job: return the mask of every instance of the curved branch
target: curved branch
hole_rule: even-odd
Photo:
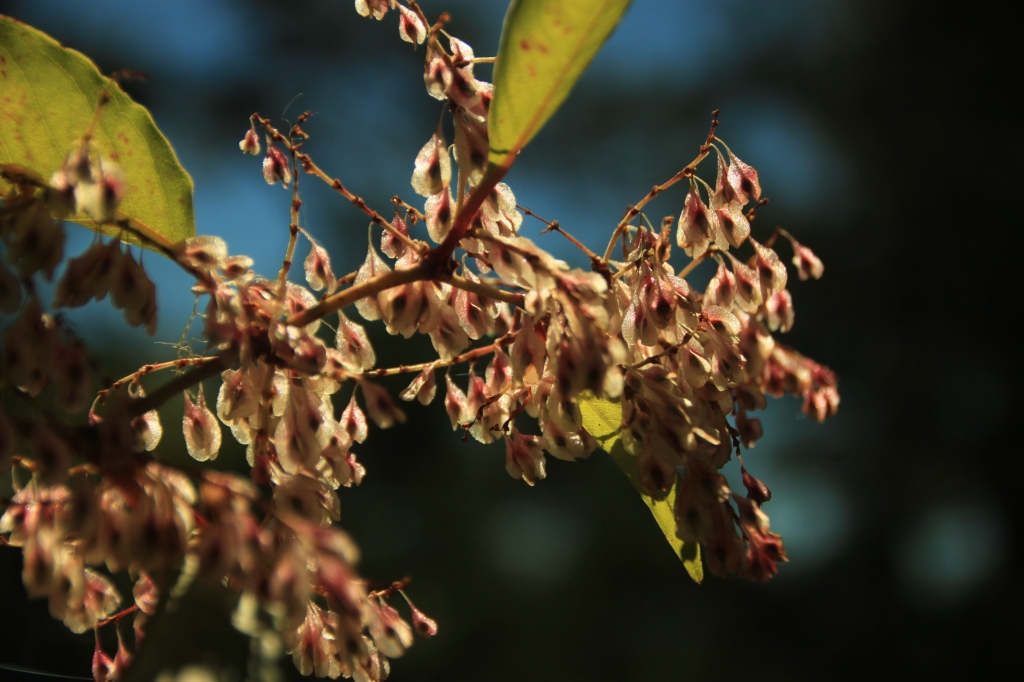
[[[437,276],[437,280],[446,282],[457,288],[472,292],[484,297],[508,303],[519,308],[523,308],[525,297],[523,294],[501,290],[482,282],[475,282],[454,274]]]
[[[427,263],[423,262],[411,268],[392,271],[362,282],[342,291],[325,298],[316,305],[288,318],[284,323],[294,326],[305,326],[351,303],[393,287],[419,280],[430,279],[434,274],[431,268],[427,267]]]
[[[191,386],[215,375],[227,369],[222,359],[218,357],[210,362],[195,367],[165,384],[155,391],[143,398],[132,401],[128,408],[128,414],[133,417],[141,415],[159,407],[170,398],[180,393]]]

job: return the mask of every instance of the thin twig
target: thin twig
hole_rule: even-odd
[[[701,147],[698,156],[669,180],[662,184],[654,186],[650,192],[635,205],[629,207],[613,233],[604,253],[603,260],[608,261],[611,257],[614,246],[628,223],[641,212],[642,208],[664,191],[683,179],[692,176],[695,169],[708,155],[712,148],[711,142],[715,139],[714,134],[715,130],[718,125],[718,109],[712,112],[713,118],[707,140]]]
[[[550,231],[554,231],[560,233],[573,244],[587,255],[592,260],[596,259],[599,257],[585,245],[562,228],[558,220],[549,221],[539,216],[526,207],[516,205],[525,215],[530,216],[540,221],[546,225],[546,229],[541,232],[543,234]]]
[[[375,224],[390,232],[407,246],[421,252],[427,248],[425,244],[413,240],[399,231],[386,220],[377,212],[366,204],[365,200],[346,189],[338,178],[332,178],[316,164],[312,160],[309,154],[299,151],[298,145],[294,145],[271,124],[270,120],[263,117],[255,112],[252,117],[261,124],[273,140],[277,141],[286,147],[302,165],[304,171],[308,174],[314,175],[333,188],[357,208],[367,214]]]
[[[296,326],[305,326],[349,304],[393,287],[419,280],[432,279],[436,274],[426,262],[422,262],[411,268],[395,270],[367,280],[325,298],[314,306],[287,318],[286,324]]]
[[[292,263],[299,233],[298,219],[301,202],[299,195],[299,176],[296,155],[296,148],[289,139],[289,147],[293,175],[292,198],[290,213],[289,239],[284,260],[278,274],[277,300],[283,305],[285,297],[287,279]]]
[[[517,307],[522,308],[524,305],[525,296],[521,293],[509,292],[502,290],[483,282],[476,282],[454,274],[440,275],[438,279],[449,283],[454,287],[472,292],[484,297],[505,302]]]
[[[128,408],[129,415],[133,417],[143,414],[159,407],[166,401],[195,384],[205,379],[213,376],[227,368],[223,361],[219,356],[206,363],[195,367],[165,384],[152,393],[131,403]]]
[[[135,372],[114,382],[107,388],[99,391],[90,411],[94,412],[95,408],[105,400],[108,395],[127,384],[136,382],[144,376],[157,371],[173,368],[179,370],[187,366],[193,366],[200,365],[218,360],[218,356],[205,356],[190,358],[181,358],[171,361],[145,365]]]
[[[507,333],[491,344],[467,351],[446,361],[438,360],[411,365],[401,365],[397,367],[370,370],[360,374],[351,374],[347,377],[356,380],[370,378],[399,375],[399,374],[419,372],[431,367],[436,369],[458,365],[488,355],[513,342],[520,330]]]
[[[661,358],[675,352],[690,342],[693,332],[687,332],[682,341],[669,347],[663,351],[651,356],[636,364],[627,367],[630,369],[636,370],[641,368],[648,364],[652,364]]]

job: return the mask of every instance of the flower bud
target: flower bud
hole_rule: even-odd
[[[729,151],[730,163],[728,170],[728,177],[729,183],[734,188],[742,203],[744,204],[751,200],[758,201],[761,197],[761,189],[759,184],[757,171],[752,167],[746,164]]]
[[[114,667],[119,673],[127,669],[131,664],[133,657],[126,648],[119,627],[117,630],[118,645],[118,649],[113,661]]]
[[[202,383],[200,385],[198,399],[194,403],[188,392],[184,392],[184,403],[183,430],[188,452],[195,459],[199,461],[213,460],[217,458],[221,444],[221,434],[220,427],[213,414],[206,405]]]
[[[750,233],[750,224],[748,219],[743,213],[737,201],[715,209],[720,233],[732,247],[737,248],[746,240]]]
[[[15,264],[23,279],[28,278],[38,271],[42,271],[47,280],[51,280],[54,270],[63,258],[64,232],[62,226],[53,220],[43,200],[36,199],[17,209],[14,215],[12,240],[8,243],[7,258],[8,262]]]
[[[755,444],[763,435],[763,427],[760,419],[747,417],[745,411],[741,410],[737,413],[736,420],[736,426],[741,441],[746,448],[753,448]],[[745,484],[747,479],[744,479]]]
[[[442,309],[437,327],[429,333],[432,344],[442,361],[450,361],[470,345],[469,337],[459,325],[455,313],[451,308],[446,306]]]
[[[381,239],[381,251],[390,258],[400,258],[405,254],[406,246],[400,239],[396,237],[393,231],[385,229],[382,234]],[[391,224],[395,231],[407,237],[409,236],[409,228],[406,222],[401,216],[399,212],[399,207],[396,205],[394,217]]]
[[[546,477],[545,462],[543,452],[545,444],[543,437],[524,435],[513,426],[513,434],[511,438],[505,435],[506,455],[506,469],[512,478],[524,480],[530,486],[534,485],[535,481]]]
[[[452,380],[450,375],[446,375],[446,388],[445,407],[450,420],[453,431],[461,425],[471,421],[476,415],[470,413],[467,396]]]
[[[439,128],[422,148],[416,157],[414,170],[411,181],[414,191],[426,198],[439,193],[451,182],[451,162],[447,144]]]
[[[809,390],[804,394],[805,399],[802,408],[803,412],[817,421],[822,422],[827,418],[836,414],[840,400],[838,392],[834,386],[823,386],[815,390]]]
[[[368,414],[378,427],[384,429],[389,428],[397,422],[403,424],[406,420],[406,416],[393,402],[387,390],[378,384],[363,380],[359,385],[363,392]]]
[[[353,392],[348,405],[343,411],[338,421],[339,426],[348,436],[352,440],[356,442],[361,443],[366,440],[368,433],[368,426],[365,414],[359,406],[355,397],[355,392]]]
[[[421,315],[428,312],[429,301],[424,297],[423,287],[420,282],[413,282],[408,284],[397,286],[382,292],[379,299],[381,315],[386,324],[387,331],[391,334],[402,334],[407,338],[415,332]]]
[[[92,182],[79,181],[75,188],[75,199],[77,207],[98,223],[103,223],[113,220],[116,209],[123,197],[126,189],[124,178],[116,164],[109,161],[100,159],[97,163],[99,168],[94,170]]]
[[[326,250],[319,244],[311,241],[311,249],[304,263],[306,279],[312,289],[317,291],[326,289],[326,293],[330,293],[336,288],[336,278],[331,268],[330,259]]]
[[[239,148],[243,153],[253,155],[259,155],[261,150],[257,134],[254,123],[250,129],[239,143]]]
[[[741,471],[743,484],[748,493],[747,497],[760,505],[771,500],[771,493],[765,484],[748,473],[744,466],[741,464]]]
[[[99,646],[99,641],[97,636],[97,641],[92,662],[92,672],[95,682],[108,682],[108,680],[116,680],[117,676],[117,672],[113,660],[102,651]]]
[[[421,371],[409,385],[400,395],[401,399],[407,401],[418,400],[421,404],[426,405],[430,403],[434,399],[436,392],[436,384],[435,377],[436,369],[433,365],[429,365]]]
[[[763,299],[766,300],[785,288],[788,279],[788,275],[785,265],[779,258],[777,254],[772,248],[762,245],[751,237],[749,240],[756,251],[756,262],[755,267],[757,271]]]
[[[446,80],[450,71],[438,49],[434,49],[428,42],[428,57],[425,62],[424,71],[424,83],[428,93],[430,96],[443,101],[447,99],[444,92]]]
[[[423,43],[426,37],[427,31],[426,27],[418,15],[404,5],[399,4],[398,7],[400,13],[399,26],[400,35],[403,40],[414,45]]]
[[[438,627],[436,621],[430,618],[417,608],[410,604],[413,626],[417,634],[424,639],[428,639],[436,635],[438,631]]]
[[[276,147],[271,144],[268,139],[267,153],[264,159],[263,166],[263,173],[265,181],[271,185],[281,181],[284,188],[288,188],[291,182],[292,178],[291,170],[288,161],[282,152]]]
[[[717,215],[706,206],[695,188],[691,188],[686,197],[677,230],[677,245],[684,250],[686,254],[692,258],[698,258],[705,253],[711,241],[715,240],[718,234]]]
[[[387,265],[371,245],[368,249],[367,255],[355,278],[354,285],[358,285],[366,281],[390,272],[391,268]],[[355,302],[357,310],[364,319],[370,321],[381,319],[381,312],[378,295],[364,297]]]
[[[597,443],[584,429],[577,433],[567,433],[558,428],[551,420],[541,420],[540,424],[544,438],[545,449],[554,457],[567,461],[575,461],[576,459],[589,457],[592,452],[598,447]]]
[[[75,188],[66,170],[62,168],[53,174],[50,181],[50,186],[46,193],[46,205],[51,215],[58,220],[62,220],[76,212],[75,195]]]
[[[765,307],[768,313],[767,324],[772,331],[779,331],[783,333],[790,331],[793,325],[795,317],[795,311],[789,290],[784,289],[765,301]]]
[[[710,304],[727,308],[731,307],[736,291],[737,284],[734,275],[725,267],[724,263],[720,263],[715,274],[709,282],[705,294],[705,300]]]
[[[341,356],[342,364],[346,370],[355,373],[363,372],[373,367],[376,361],[375,353],[373,349],[363,326],[352,321],[339,309],[337,332],[335,338],[335,345]]]
[[[425,204],[426,223],[429,236],[436,243],[440,243],[447,236],[452,224],[454,201],[449,187],[446,183],[439,192],[429,197]]]
[[[176,253],[179,260],[192,267],[205,270],[209,270],[221,267],[227,257],[227,245],[220,237],[209,235],[200,235],[187,238],[175,244],[172,248]]]
[[[69,261],[57,286],[53,302],[54,307],[80,307],[94,297],[97,302],[106,297],[123,255],[119,241],[115,239],[106,243],[96,242],[79,256]]]
[[[247,279],[247,275],[251,276],[251,268],[254,262],[252,258],[244,255],[236,255],[225,258],[220,270],[227,280],[234,280]]]
[[[473,184],[481,178],[486,167],[489,153],[487,120],[463,110],[453,116],[455,128],[455,158],[464,177]],[[471,102],[474,96],[479,100],[476,87],[471,85],[470,81],[463,78],[459,70],[455,70],[451,85],[445,91],[451,98],[453,91],[460,93],[453,101],[460,99],[464,102],[463,106],[472,106]],[[467,97],[465,92],[473,92],[473,97]]]
[[[259,404],[259,397],[250,373],[242,370],[225,370],[222,374],[222,384],[218,394],[217,403],[217,413],[221,420],[226,423],[253,415],[257,411]]]
[[[821,260],[808,248],[800,244],[793,240],[794,256],[792,262],[797,268],[799,279],[803,281],[811,278],[816,279],[820,279],[824,271],[824,266]]]
[[[729,253],[729,257],[731,261],[736,284],[736,294],[735,299],[737,307],[744,312],[752,314],[757,312],[763,301],[760,282],[756,271],[735,258]]]
[[[355,0],[355,8],[358,14],[363,17],[368,17],[372,15],[374,19],[381,20],[387,12],[389,8],[395,8],[395,0]]]
[[[741,204],[742,201],[733,186],[729,180],[728,172],[728,167],[723,156],[719,152],[718,156],[716,186],[715,193],[712,199],[712,204],[717,208],[721,208],[726,207],[732,204]]]
[[[532,317],[525,317],[510,350],[510,354],[513,377],[522,384],[531,385],[538,383],[543,372],[546,356],[544,339],[541,335],[543,330],[539,331]]]

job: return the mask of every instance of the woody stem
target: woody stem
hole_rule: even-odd
[[[301,201],[298,194],[299,184],[299,175],[297,171],[296,153],[293,145],[289,144],[290,149],[293,175],[292,199],[290,212],[289,239],[284,259],[278,275],[278,289],[277,294],[278,300],[283,302],[287,278],[292,262],[299,232],[298,217]]]
[[[152,393],[131,403],[128,408],[129,415],[133,417],[143,414],[159,407],[169,399],[193,385],[217,374],[227,368],[223,360],[219,357],[212,357],[209,362],[196,366],[165,384]]]
[[[99,391],[90,411],[92,411],[110,394],[126,384],[137,381],[142,377],[150,373],[170,368],[181,369],[187,366],[200,365],[218,360],[218,356],[203,356],[205,357],[184,358],[166,362],[145,365],[135,372],[114,382],[107,388]]]
[[[356,379],[375,377],[391,376],[406,373],[420,372],[430,367],[437,368],[449,367],[464,363],[493,353],[512,342],[520,331],[516,330],[508,333],[498,339],[491,344],[467,351],[446,361],[438,361],[428,362],[411,365],[403,365],[396,367],[384,369],[371,370],[361,374],[349,375],[349,378]]]

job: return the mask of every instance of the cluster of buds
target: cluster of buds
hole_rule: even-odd
[[[10,164],[0,168],[12,188],[0,205],[0,235],[14,273],[0,264],[0,312],[19,314],[4,335],[0,387],[19,392],[21,409],[0,409],[0,468],[13,471],[16,492],[0,516],[0,540],[25,552],[24,582],[30,594],[49,597],[52,614],[78,633],[135,614],[135,647],[144,639],[146,621],[177,591],[165,580],[172,573],[228,586],[242,595],[241,604],[268,615],[302,674],[378,682],[418,635],[432,637],[438,626],[411,603],[399,584],[373,592],[355,571],[359,551],[338,525],[342,489],[361,484],[366,474],[354,451],[370,436],[370,422],[383,430],[405,421],[405,413],[376,378],[407,373],[415,376],[398,397],[428,405],[438,397],[438,372],[445,372],[443,402],[452,427],[483,443],[504,441],[506,472],[532,486],[546,476],[546,455],[571,462],[591,455],[599,443],[585,427],[580,403],[598,397],[622,405],[621,440],[636,464],[643,493],[661,500],[674,489],[677,536],[702,546],[711,573],[767,580],[787,557],[762,508],[771,496],[766,486],[741,468],[746,496],[731,491],[720,469],[763,436],[761,421],[749,414],[766,407],[766,396],[802,395],[804,412],[820,421],[836,412],[839,400],[834,373],[775,340],[795,323],[786,265],[774,248],[780,238],[790,241],[799,278],[820,278],[824,266],[814,253],[780,229],[760,242],[751,234],[755,208],[764,202],[757,173],[711,132],[696,160],[626,213],[601,257],[549,222],[590,256],[591,272],[571,268],[520,233],[524,217],[510,186],[486,178],[491,85],[475,77],[473,49],[427,22],[416,2],[355,0],[358,13],[378,19],[397,9],[400,37],[426,49],[424,78],[427,94],[445,102],[456,132],[450,148],[441,122],[413,160],[412,189],[424,199],[422,211],[396,197],[394,218],[389,222],[321,170],[301,148],[309,136],[296,124],[286,136],[257,114],[239,145],[243,153],[260,155],[257,124],[265,128],[264,178],[292,189],[290,237],[282,269],[274,280],[259,276],[218,237],[191,237],[164,251],[196,280],[192,293],[207,300],[202,318],[207,354],[145,367],[99,392],[84,426],[56,418],[41,405],[51,384],[53,405],[69,415],[84,411],[91,391],[91,364],[84,348],[38,301],[34,277],[51,278],[64,253],[61,218],[81,210],[98,223],[111,223],[125,186],[113,165],[77,146],[50,182]],[[52,306],[74,307],[109,296],[131,326],[156,327],[155,286],[119,239],[99,240],[66,264]],[[298,169],[325,181],[385,231],[355,273],[337,278],[326,250],[299,225]],[[183,397],[182,429],[187,452],[200,463],[218,458],[224,426],[246,450],[250,478],[204,469],[188,474],[159,463],[154,453],[164,433],[155,408],[177,394]],[[389,335],[428,336],[438,357],[423,364],[380,368],[366,328],[341,309],[350,303],[365,322],[381,322]],[[640,210],[661,191],[680,180],[690,183],[679,218],[666,217],[657,231]],[[97,645],[93,666],[97,680],[118,679],[132,658],[119,632],[119,650],[111,657]],[[135,604],[118,614],[121,599],[102,570],[131,574]],[[147,397],[138,380],[157,369],[192,367]],[[307,287],[288,280],[300,235],[310,242],[304,268]],[[704,261],[718,266],[704,292],[694,289],[685,277]],[[718,162],[714,188],[696,175],[698,164],[713,152]],[[221,383],[212,407],[200,382],[219,373]],[[387,601],[398,593],[408,601],[411,624]],[[691,259],[679,270],[670,262],[674,246]],[[320,328],[326,315],[337,315],[333,337]],[[468,381],[457,381],[451,368],[469,363]],[[429,242],[413,238],[420,222]]]

